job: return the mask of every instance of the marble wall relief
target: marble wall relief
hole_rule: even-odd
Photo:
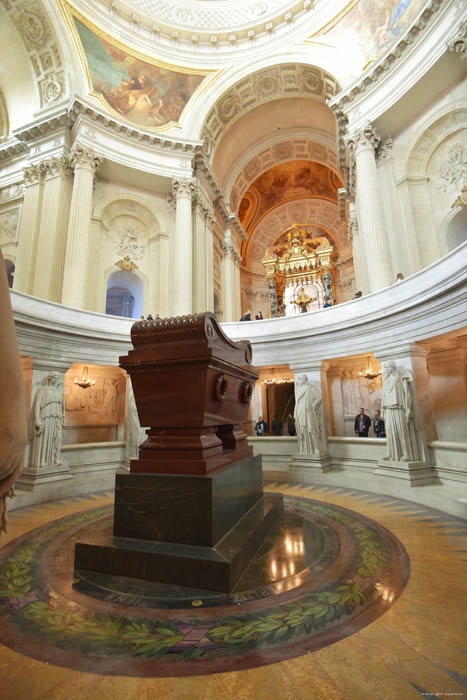
[[[17,207],[0,210],[0,245],[17,242],[18,232],[18,228],[20,213],[20,206],[15,206]]]
[[[187,103],[208,72],[192,71],[179,72],[136,53],[89,24],[81,17],[73,16],[73,23],[79,38],[82,60],[85,65],[91,92],[100,99],[107,109],[125,118],[133,123],[148,127],[159,127],[178,121]]]
[[[77,442],[91,442],[114,441],[121,436],[125,415],[126,376],[119,368],[88,365],[89,378],[96,383],[85,390],[75,383],[75,379],[79,381],[83,374],[84,365],[74,363],[66,375],[64,391],[66,419],[65,428],[65,443],[70,444]]]

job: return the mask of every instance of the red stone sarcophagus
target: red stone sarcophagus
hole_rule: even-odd
[[[258,372],[251,365],[252,352],[250,343],[246,341],[238,343],[232,341],[224,335],[213,314],[205,313],[153,321],[140,321],[132,327],[131,336],[134,349],[120,359],[120,366],[130,374],[141,425],[151,427],[147,432],[148,438],[140,447],[139,459],[131,462],[131,473],[208,474],[252,454],[241,424],[247,420],[250,400]]]
[[[252,352],[249,342],[234,343],[224,335],[212,313],[135,323],[131,332],[133,350],[120,359],[120,366],[130,374],[141,425],[149,426],[146,439],[139,448],[139,459],[131,461],[130,473],[116,475],[113,535],[98,536],[75,545],[75,567],[77,571],[91,571],[227,592],[232,591],[282,510],[282,495],[263,493],[261,458],[253,456],[241,424],[246,420],[257,371],[251,365]]]

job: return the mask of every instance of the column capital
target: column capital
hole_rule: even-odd
[[[23,171],[24,175],[25,185],[27,187],[38,184],[43,180],[44,173],[45,169],[43,163],[40,163],[36,165],[32,165],[25,167]]]
[[[177,199],[183,197],[189,198],[191,199],[194,195],[196,191],[195,182],[193,179],[172,179],[172,197]]]
[[[369,121],[360,131],[355,133],[346,140],[350,148],[356,152],[356,154],[365,150],[372,150],[376,152],[380,146],[381,142],[381,138],[375,128]]]
[[[235,246],[231,238],[225,238],[221,243],[221,247],[224,257],[227,258],[231,257],[234,260],[237,253]]]
[[[70,158],[65,156],[58,156],[45,161],[41,164],[44,166],[44,175],[45,179],[50,179],[59,176],[68,176],[72,175],[72,168],[70,162]]]
[[[382,144],[377,153],[377,159],[380,163],[380,161],[388,160],[392,156],[393,146],[393,138],[387,138],[383,145]]]
[[[465,21],[461,22],[455,36],[447,43],[447,47],[449,51],[459,54],[461,60],[467,60],[467,20],[463,20]]]
[[[70,158],[71,167],[74,169],[79,168],[89,169],[94,175],[104,158],[78,145],[73,151]]]

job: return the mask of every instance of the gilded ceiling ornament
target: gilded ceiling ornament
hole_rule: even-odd
[[[128,255],[127,254],[124,258],[115,263],[115,266],[125,271],[133,271],[139,267],[132,261]]]
[[[461,194],[459,195],[451,206],[451,208],[458,207],[463,207],[467,206],[467,185],[465,185],[462,189]]]

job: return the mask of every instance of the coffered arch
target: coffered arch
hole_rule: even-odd
[[[244,194],[253,181],[269,169],[281,163],[293,160],[301,161],[308,160],[319,163],[327,167],[340,177],[342,177],[338,169],[338,161],[335,146],[312,138],[304,134],[295,138],[277,140],[269,145],[260,145],[252,152],[248,152],[243,159],[241,167],[233,170],[225,190],[225,197],[229,200],[232,210],[237,210]]]
[[[283,63],[268,66],[238,79],[226,89],[211,108],[204,121],[201,134],[212,163],[213,162],[216,151],[225,134],[245,115],[263,105],[286,98],[312,98],[317,102],[324,103],[338,92],[338,83],[329,73],[318,67],[301,63]]]

